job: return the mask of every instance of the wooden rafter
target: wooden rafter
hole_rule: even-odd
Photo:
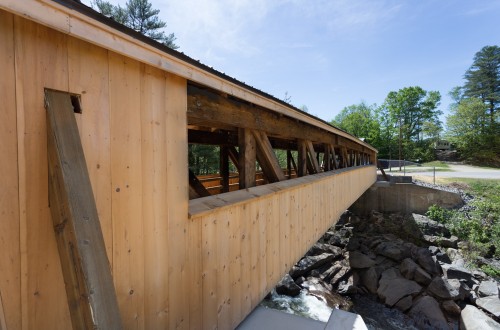
[[[307,148],[308,158],[312,166],[312,173],[319,173],[320,171],[320,167],[318,162],[316,153],[314,149],[314,147],[311,141],[307,140],[306,143]]]
[[[50,208],[59,252],[72,324],[74,329],[121,329],[122,325],[110,267],[90,181],[76,121],[71,97],[69,93],[45,90],[45,103],[47,118],[47,137],[49,180],[49,194]]]

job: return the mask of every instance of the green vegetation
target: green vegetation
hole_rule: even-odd
[[[92,7],[104,15],[112,18],[116,21],[167,46],[168,48],[176,49],[179,47],[173,42],[177,39],[173,33],[167,34],[162,30],[166,27],[166,22],[162,21],[158,16],[160,10],[152,8],[152,4],[147,0],[127,0],[124,8],[119,5],[115,5],[105,0],[94,0],[92,3]]]
[[[447,210],[435,205],[430,207],[427,214],[430,218],[444,224],[449,228],[451,232],[462,240],[468,242],[468,249],[466,252],[470,262],[474,262],[475,257],[479,256],[486,257],[500,257],[500,180],[460,179],[462,187],[464,187],[467,193],[471,194],[475,198],[468,204],[472,207],[469,211],[463,212],[455,210]],[[493,269],[489,266],[485,266],[484,269],[489,274],[500,274],[500,269]]]
[[[500,165],[500,124],[499,120],[500,98],[500,46],[486,46],[476,53],[472,65],[466,72],[464,77],[466,81],[464,86],[454,88],[450,93],[455,102],[450,106],[451,115],[447,117],[447,139],[454,144],[463,157],[471,162],[476,164],[498,166]]]

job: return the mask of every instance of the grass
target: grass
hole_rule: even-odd
[[[453,234],[457,236],[462,240],[468,242],[468,249],[464,251],[470,262],[474,263],[477,256],[480,256],[489,258],[493,257],[500,258],[500,180],[484,179],[447,178],[441,181],[462,189],[474,197],[469,205],[473,207],[467,212],[462,212],[455,210],[446,210],[438,206],[431,206],[428,212],[428,216],[435,220],[445,224]],[[489,267],[482,267],[485,272],[492,276],[498,276],[500,269]]]

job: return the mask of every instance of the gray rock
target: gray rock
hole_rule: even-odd
[[[297,278],[301,276],[306,274],[312,270],[318,268],[327,263],[332,261],[334,259],[334,255],[330,253],[325,253],[315,256],[307,256],[303,258],[294,266],[292,268],[289,273],[293,278]]]
[[[438,245],[442,247],[456,248],[459,240],[457,236],[452,236],[449,238],[438,236],[424,235],[423,238],[426,243]]]
[[[331,245],[317,242],[313,246],[308,252],[306,255],[312,256],[317,255],[319,255],[323,253],[329,253],[333,254],[335,258],[337,258],[341,257],[343,252],[342,249],[336,246]]]
[[[348,278],[342,281],[338,284],[338,290],[337,288],[338,293],[339,293],[343,295],[353,294],[357,292],[358,291],[355,285],[355,283],[353,275],[351,274]]]
[[[442,252],[439,252],[435,254],[436,259],[441,263],[447,264],[451,264],[452,262],[448,255],[446,253]]]
[[[292,277],[288,274],[286,274],[280,281],[276,287],[276,291],[278,294],[285,295],[293,297],[298,296],[300,293],[301,289],[294,281]]]
[[[428,329],[449,329],[449,327],[446,318],[441,310],[437,301],[433,298],[429,296],[423,296],[415,302],[413,306],[410,310],[408,314],[414,318],[419,324],[419,328]]]
[[[335,263],[332,265],[325,271],[322,274],[318,277],[326,282],[330,282],[333,277],[341,270],[343,266],[339,263]]]
[[[377,245],[375,252],[380,255],[387,257],[398,262],[410,256],[411,254],[408,248],[403,245],[393,241],[386,241]]]
[[[342,280],[349,276],[351,271],[350,267],[346,266],[343,266],[332,278],[330,281],[330,283],[333,287],[337,287]]]
[[[453,265],[443,265],[442,267],[444,275],[449,279],[455,279],[464,280],[471,288],[474,283],[472,273],[464,267]]]
[[[496,281],[491,280],[489,281],[484,281],[479,285],[478,292],[479,297],[496,296],[500,295],[499,294],[499,290],[498,285]]]
[[[460,282],[460,280],[456,279],[448,279],[447,281],[448,283],[451,287],[459,292],[458,300],[463,300],[469,297],[470,293],[469,293],[471,289],[464,283]]]
[[[371,267],[371,268],[364,270],[360,272],[360,281],[362,285],[368,289],[368,291],[372,293],[372,294],[376,294],[377,292],[380,275],[382,274],[383,270],[382,268],[378,267]]]
[[[454,300],[459,298],[459,291],[455,289],[443,278],[436,276],[432,281],[427,288],[427,291],[435,297],[439,299],[447,300],[450,299]]]
[[[460,253],[456,248],[448,248],[446,251],[446,253],[452,261],[454,261],[458,259],[463,259],[463,257]]]
[[[500,298],[497,296],[487,296],[489,297],[478,298],[476,301],[477,306],[478,306],[497,317],[500,317]]]
[[[500,330],[500,324],[496,322],[490,318],[484,313],[474,306],[472,305],[468,305],[461,311],[460,322],[460,329],[469,330]]]
[[[427,235],[449,237],[451,232],[447,229],[444,225],[432,220],[426,216],[417,214],[412,214],[412,218],[424,234]]]
[[[420,285],[413,281],[408,280],[404,278],[395,270],[391,268],[387,270],[383,273],[381,278],[379,282],[379,287],[377,291],[379,298],[391,307],[395,305],[398,301],[406,296],[411,295],[417,294],[423,289]]]
[[[428,249],[431,253],[432,255],[436,255],[436,254],[441,252],[440,248],[436,246],[429,246]]]
[[[405,278],[410,280],[414,280],[418,283],[425,286],[429,284],[432,280],[431,276],[411,259],[407,258],[403,260],[400,266],[400,272]]]
[[[412,307],[413,301],[413,299],[411,295],[409,295],[399,300],[395,305],[395,307],[404,312],[405,312]]]
[[[447,300],[442,303],[443,310],[448,314],[454,316],[459,316],[461,312],[461,310],[459,306],[452,300]]]
[[[375,261],[370,258],[364,254],[361,253],[357,251],[353,251],[349,253],[349,261],[351,268],[367,268],[371,267],[375,265]]]
[[[416,259],[417,263],[426,271],[430,274],[433,275],[439,275],[440,273],[440,267],[436,260],[434,258],[429,250],[424,248],[421,248],[417,250]]]

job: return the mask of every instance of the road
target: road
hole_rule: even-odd
[[[462,178],[485,179],[495,179],[500,180],[500,169],[485,168],[467,165],[457,165],[449,164],[449,170],[445,170],[441,169],[435,172],[436,178]],[[406,174],[413,176],[426,176],[432,178],[434,174],[432,168],[426,167],[418,168],[420,167],[409,167]],[[388,172],[386,169],[386,174],[399,175],[403,175],[403,172]]]

